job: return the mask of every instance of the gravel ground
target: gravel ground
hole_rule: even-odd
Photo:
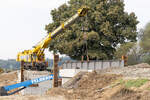
[[[42,96],[36,95],[23,96],[19,96],[13,95],[11,96],[0,96],[0,100],[66,100],[64,97],[60,96],[54,96],[56,97],[45,95]]]
[[[99,73],[106,73],[115,74],[119,74],[123,75],[124,79],[132,79],[143,78],[150,79],[150,65],[145,63],[141,63],[143,64],[132,65],[134,66],[129,66],[122,68],[111,68],[103,70],[96,71]]]

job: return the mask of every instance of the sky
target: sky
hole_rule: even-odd
[[[62,4],[67,2],[69,0],[0,0],[0,59],[15,59],[18,52],[19,52],[30,49],[35,45],[44,37],[47,35],[45,29],[45,25],[53,21],[52,20],[50,15],[50,11],[55,8],[57,8]],[[149,7],[150,1],[148,0],[124,0],[125,4],[125,11],[130,13],[134,11],[140,22],[138,25],[138,29],[143,28],[146,24],[146,23],[150,22],[150,14],[148,13],[148,9],[150,9],[150,5]],[[46,57],[51,58],[53,57],[51,53],[46,50]]]

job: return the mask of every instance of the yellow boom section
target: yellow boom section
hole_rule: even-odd
[[[82,7],[82,8],[78,10],[76,14],[69,19],[63,23],[61,25],[48,35],[40,42],[32,49],[30,50],[26,50],[22,52],[18,53],[17,57],[17,61],[24,61],[26,62],[37,61],[42,58],[39,57],[43,56],[44,58],[44,53],[43,53],[45,49],[53,38],[54,38],[66,28],[71,25],[80,17],[81,17],[85,16],[88,10],[88,7]]]

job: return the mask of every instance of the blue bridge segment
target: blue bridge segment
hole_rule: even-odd
[[[35,84],[45,81],[54,79],[53,78],[53,74],[47,76],[34,79],[25,81],[20,83],[15,84],[6,86],[4,86],[4,89],[7,91],[14,90],[12,89],[23,87],[27,87],[33,84]]]

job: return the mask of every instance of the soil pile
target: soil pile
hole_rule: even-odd
[[[141,95],[137,92],[124,88],[120,89],[122,90],[116,91],[118,92],[111,96],[112,97],[108,100],[140,100],[141,99]]]
[[[47,92],[47,94],[55,96],[58,95],[64,96],[69,100],[79,99],[80,100],[80,99],[85,100],[95,100],[101,98],[101,92],[98,91],[100,90],[104,87],[108,86],[109,85],[116,80],[121,77],[121,75],[107,74],[98,74],[95,72],[90,72],[92,73],[87,73],[81,76],[83,77],[80,77],[80,80],[76,81],[77,82],[73,84],[76,86],[68,89],[69,88],[57,88],[51,89],[51,90]]]
[[[77,74],[71,79],[65,83],[64,83],[62,87],[65,88],[76,88],[77,86],[77,84],[79,81],[83,76],[84,75],[88,72],[80,72]]]
[[[85,74],[80,73],[71,79],[64,87],[60,88],[54,88],[47,92],[48,95],[52,95],[54,96],[59,95],[63,96],[69,100],[149,100],[150,98],[150,91],[145,89],[145,87],[149,88],[150,86],[147,82],[146,86],[145,86],[140,87],[142,88],[144,87],[144,89],[136,89],[138,90],[130,89],[126,88],[120,84],[119,84],[116,86],[104,89],[106,87],[108,87],[112,85],[117,79],[117,82],[120,78],[125,79],[130,79],[143,78],[150,79],[150,65],[149,65],[145,63],[141,63],[143,64],[132,65],[134,66],[129,66],[122,68],[111,68],[103,70],[97,71],[95,71],[91,73],[83,73]]]
[[[146,63],[142,63],[140,64],[135,65],[131,66],[127,66],[129,67],[140,68],[150,68],[150,65]]]
[[[150,98],[150,91],[149,90],[139,91],[134,91],[129,89],[123,88],[121,90],[116,93],[112,96],[110,97],[112,98],[106,100],[149,100]]]
[[[66,100],[64,97],[60,96],[55,97],[51,97],[47,95],[41,95],[43,96],[38,95],[34,95],[22,96],[17,95],[13,95],[11,96],[0,96],[0,100]]]
[[[17,79],[18,81],[17,76],[17,71],[12,71],[14,72],[4,73],[0,74],[0,86],[2,86],[11,85],[17,83]]]

